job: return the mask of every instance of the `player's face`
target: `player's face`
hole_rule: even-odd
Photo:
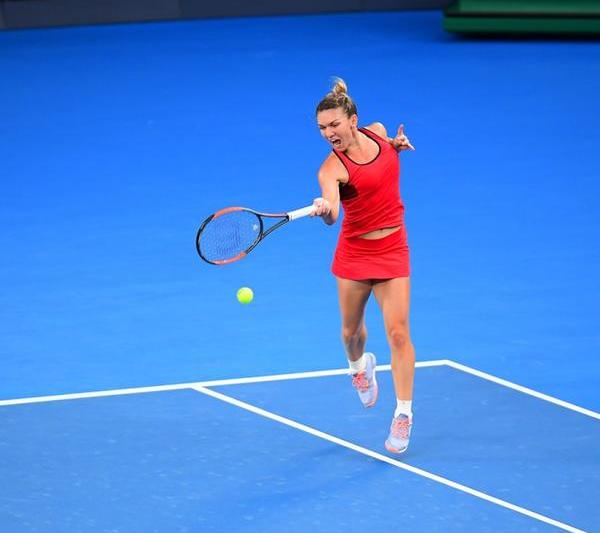
[[[345,151],[353,140],[353,131],[356,127],[357,121],[357,116],[348,117],[342,108],[337,108],[320,111],[317,115],[318,126],[321,134],[336,150]]]

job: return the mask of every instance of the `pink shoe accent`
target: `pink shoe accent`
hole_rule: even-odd
[[[394,418],[391,427],[391,433],[394,438],[409,439],[409,433],[411,422],[409,418]]]
[[[352,386],[361,392],[367,392],[369,387],[368,380],[366,376],[366,371],[363,371],[353,375],[352,380]]]

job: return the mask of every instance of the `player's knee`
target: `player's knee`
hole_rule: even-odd
[[[410,343],[410,338],[407,326],[402,325],[391,327],[388,333],[388,337],[392,350],[402,352]]]
[[[341,334],[343,342],[346,344],[351,344],[359,341],[363,333],[363,329],[360,325],[358,328],[356,327],[343,326]]]

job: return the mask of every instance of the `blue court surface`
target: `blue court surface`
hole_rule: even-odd
[[[600,531],[600,338],[597,307],[600,300],[600,162],[600,45],[597,41],[461,39],[443,32],[441,12],[402,12],[213,20],[0,32],[0,181],[0,533],[58,532],[335,531],[493,532]],[[383,447],[394,404],[387,345],[379,310],[373,300],[367,309],[368,348],[379,356],[381,395],[375,409],[363,410],[345,374],[335,282],[328,269],[339,229],[308,218],[296,221],[268,237],[246,260],[221,268],[200,263],[193,246],[196,229],[205,216],[225,206],[242,205],[269,212],[304,207],[320,194],[315,173],[329,150],[318,134],[313,111],[335,75],[343,77],[358,105],[360,123],[382,121],[391,132],[402,122],[417,151],[402,154],[402,186],[412,258],[411,330],[417,353],[413,439],[405,456],[390,456]],[[253,287],[256,300],[244,307],[234,297],[240,286]]]
[[[409,451],[400,461],[381,454],[388,414],[381,408],[368,412],[357,409],[354,395],[340,371],[296,374],[140,389],[88,393],[67,398],[47,397],[3,402],[1,460],[4,482],[0,490],[3,531],[257,531],[345,529],[387,531],[400,515],[405,529],[421,531],[544,531],[558,528],[568,531],[591,531],[600,518],[599,509],[588,506],[598,482],[600,415],[529,391],[449,361],[420,362],[416,383],[421,392],[416,413],[420,427]],[[381,373],[382,403],[392,403],[390,373]]]

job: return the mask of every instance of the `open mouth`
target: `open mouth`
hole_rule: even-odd
[[[331,143],[332,145],[337,148],[338,147],[342,144],[340,139],[335,139],[331,141]]]

